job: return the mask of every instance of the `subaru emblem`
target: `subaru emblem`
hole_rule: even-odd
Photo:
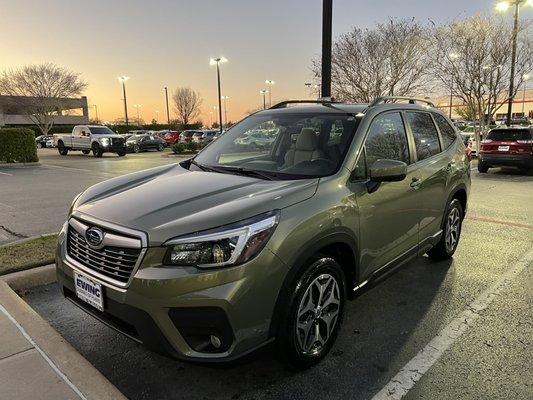
[[[85,236],[88,243],[92,246],[99,246],[102,242],[104,238],[104,233],[100,228],[94,227],[92,227],[86,230]]]

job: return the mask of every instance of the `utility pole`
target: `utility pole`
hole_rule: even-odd
[[[516,1],[515,4],[514,20],[512,36],[511,70],[510,74],[509,97],[508,106],[506,126],[511,126],[512,114],[512,109],[514,97],[514,89],[515,69],[516,59],[517,41],[518,29],[519,13],[520,1]]]
[[[168,90],[166,86],[164,88],[165,92],[166,104],[167,122],[167,123],[170,127],[169,107],[168,94]]]
[[[323,0],[323,11],[322,34],[322,51],[321,74],[322,83],[321,86],[321,96],[326,97],[331,97],[331,66],[332,44],[332,0]]]

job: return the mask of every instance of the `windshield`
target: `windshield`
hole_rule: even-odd
[[[113,135],[115,134],[112,130],[107,127],[89,127],[91,134],[96,135]]]
[[[529,140],[532,138],[529,130],[525,129],[496,129],[498,130],[493,130],[488,134],[487,139],[495,141],[510,141],[525,140]]]
[[[353,137],[357,124],[355,117],[344,114],[260,114],[247,118],[226,132],[197,155],[194,160],[198,166],[210,167],[219,171],[259,171],[264,175],[277,179],[298,179],[331,175],[339,169]]]

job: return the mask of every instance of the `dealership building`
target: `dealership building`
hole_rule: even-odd
[[[35,125],[35,123],[29,115],[34,110],[38,109],[44,105],[47,109],[54,108],[54,125],[66,125],[89,124],[89,119],[87,97],[85,96],[78,98],[45,99],[41,98],[20,96],[0,96],[0,126],[21,125]]]

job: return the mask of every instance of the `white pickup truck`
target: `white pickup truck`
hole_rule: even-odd
[[[67,155],[70,150],[81,150],[83,154],[89,154],[92,150],[94,157],[102,157],[103,153],[108,152],[113,152],[120,156],[125,156],[126,152],[125,142],[124,138],[107,127],[100,125],[78,125],[73,128],[72,134],[54,134],[54,143],[61,155]]]

